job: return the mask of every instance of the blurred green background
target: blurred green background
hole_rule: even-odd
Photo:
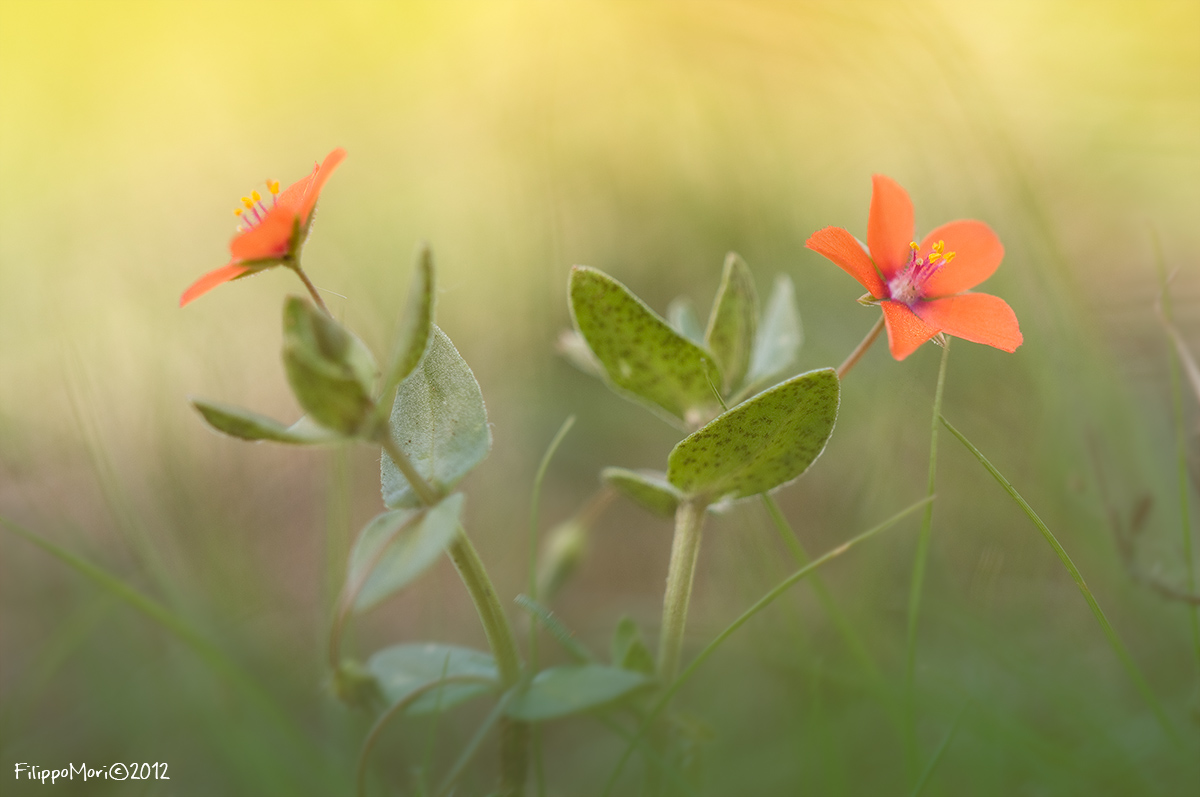
[[[198,275],[225,262],[237,199],[269,177],[291,183],[336,145],[350,156],[326,188],[304,261],[334,311],[382,353],[402,304],[417,240],[430,241],[440,268],[439,320],[476,372],[495,428],[493,455],[468,481],[468,525],[505,601],[523,589],[530,479],[545,446],[566,415],[579,416],[546,481],[544,525],[563,521],[594,493],[601,466],[661,467],[678,434],[555,356],[570,264],[594,265],[623,280],[660,312],[680,292],[707,308],[728,249],[746,257],[764,294],[777,272],[794,278],[808,338],[797,369],[838,364],[875,320],[850,277],[802,246],[810,232],[832,223],[864,238],[872,172],[892,175],[913,195],[919,232],[956,217],[986,219],[1007,246],[1004,265],[983,287],[1013,305],[1026,339],[1015,355],[961,342],[952,351],[944,411],[1026,495],[1073,556],[1186,741],[1173,748],[1130,683],[1074,586],[1034,527],[954,440],[943,433],[933,542],[918,652],[917,717],[926,761],[962,716],[928,787],[931,794],[1195,794],[1200,787],[1198,666],[1186,608],[1149,590],[1133,573],[1186,589],[1168,345],[1154,314],[1158,236],[1184,340],[1200,349],[1200,7],[1195,2],[463,3],[0,2],[0,514],[104,567],[182,616],[258,682],[264,699],[253,703],[170,634],[20,538],[0,532],[2,792],[43,793],[8,774],[15,763],[169,761],[171,781],[56,785],[54,794],[350,794],[354,757],[371,719],[343,708],[328,694],[323,646],[349,540],[380,508],[377,452],[256,447],[211,434],[185,400],[191,394],[239,404],[288,420],[298,416],[278,361],[280,298],[301,287],[282,269],[223,287],[181,311],[177,296]],[[698,794],[905,794],[912,784],[895,724],[806,584],[743,628],[680,695],[676,707],[698,732]],[[845,382],[840,422],[824,458],[778,498],[811,553],[822,552],[923,495],[937,347],[896,364],[879,344]],[[671,528],[619,501],[593,527],[589,557],[555,605],[563,621],[598,651],[626,612],[655,638]],[[692,653],[794,567],[757,503],[747,502],[708,526],[688,632]],[[912,519],[833,564],[823,575],[897,697],[901,695],[907,596],[917,525]],[[352,646],[362,655],[397,641],[431,639],[483,647],[483,636],[451,567],[444,565],[360,622]],[[422,774],[429,722],[396,723],[374,757],[372,793],[410,793],[441,776],[488,709],[478,702],[441,718],[431,773]],[[555,725],[545,749],[550,794],[594,794],[623,746],[602,724],[582,718]],[[485,747],[462,788],[480,794],[492,783],[495,756]],[[1183,393],[1187,454],[1195,467],[1197,395]]]

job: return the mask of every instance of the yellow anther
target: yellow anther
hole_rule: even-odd
[[[932,249],[939,254],[943,254],[945,245],[943,240],[939,240],[936,244],[933,245]]]
[[[275,180],[267,180],[267,186],[271,194],[275,195],[279,193],[279,181]]]
[[[248,209],[253,207],[253,202],[250,197],[242,197],[241,202],[243,203],[244,207]]]
[[[243,208],[239,208],[234,211],[235,216],[239,216],[239,217],[243,214],[244,210]]]
[[[914,252],[919,250],[919,244],[915,242],[910,242],[910,247]]]
[[[255,189],[251,195],[251,199],[255,202],[261,201],[261,196]]]
[[[956,256],[956,252],[950,252],[945,255],[943,261],[943,265],[947,264],[953,260]]]
[[[936,261],[941,255],[939,251],[935,251],[930,253],[928,257],[928,262],[932,263]]]

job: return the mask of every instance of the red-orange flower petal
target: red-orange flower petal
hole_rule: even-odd
[[[259,224],[233,238],[230,243],[230,252],[237,261],[251,261],[284,257],[290,251],[296,216],[277,205],[269,211]]]
[[[927,235],[921,243],[920,256],[927,259],[933,245],[940,240],[945,242],[945,253],[954,252],[956,257],[929,277],[922,290],[924,296],[932,298],[949,296],[975,287],[993,274],[1003,258],[1004,248],[995,232],[986,223],[976,220],[958,220],[940,226]]]
[[[883,175],[872,175],[873,189],[868,222],[868,245],[872,258],[885,280],[890,280],[909,260],[911,253],[910,244],[914,235],[914,213],[911,201],[906,191],[895,181]]]
[[[180,307],[184,307],[191,302],[219,285],[231,280],[252,269],[245,266],[231,263],[207,273],[192,284],[182,295],[180,301]]]
[[[806,247],[821,254],[839,266],[863,285],[874,298],[882,298],[884,294],[884,284],[870,258],[855,238],[846,230],[836,227],[827,227],[811,235],[806,243]]]
[[[906,304],[885,300],[881,305],[884,315],[888,335],[889,347],[893,357],[898,361],[903,360],[925,342],[938,333],[939,329],[929,325],[911,311]]]
[[[1022,344],[1023,339],[1015,313],[1007,303],[995,296],[979,293],[965,293],[937,300],[918,302],[913,309],[920,319],[930,326],[951,335],[974,342],[992,346],[1011,353]]]
[[[302,225],[307,222],[314,206],[325,183],[336,168],[345,158],[347,153],[344,149],[339,147],[330,152],[312,176],[311,182],[298,210]]]

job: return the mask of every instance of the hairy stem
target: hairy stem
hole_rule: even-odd
[[[879,319],[859,344],[839,367],[836,372],[839,380],[843,378],[873,344],[880,334],[884,327],[884,317],[882,313]]]
[[[309,292],[317,306],[327,315],[332,315],[315,286],[308,277],[298,262],[292,262],[289,266],[297,275],[301,280]]]
[[[699,549],[703,523],[707,505],[701,499],[681,502],[676,513],[676,523],[663,606],[663,615],[658,662],[658,675],[661,683],[670,683],[678,671],[690,598]]]

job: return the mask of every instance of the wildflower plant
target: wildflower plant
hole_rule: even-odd
[[[876,176],[865,246],[842,228],[827,227],[809,237],[808,246],[842,267],[868,290],[863,303],[882,307],[882,318],[843,364],[791,375],[803,337],[792,281],[779,276],[763,309],[748,265],[735,253],[726,258],[708,317],[702,324],[686,302],[676,301],[662,317],[619,281],[597,269],[576,265],[569,274],[568,301],[573,328],[561,336],[560,348],[577,365],[683,434],[657,471],[631,470],[618,463],[599,474],[606,492],[550,534],[538,564],[537,495],[550,458],[571,427],[567,421],[544,458],[535,482],[530,537],[529,595],[500,596],[463,523],[466,496],[458,484],[489,455],[493,442],[481,386],[445,331],[436,326],[437,275],[430,247],[418,246],[409,291],[392,348],[381,362],[347,326],[331,317],[299,262],[321,190],[346,153],[336,148],[311,174],[282,191],[269,181],[270,207],[257,193],[245,198],[229,264],[201,277],[182,296],[182,306],[218,285],[280,264],[298,274],[310,295],[283,300],[283,372],[304,415],[288,424],[236,406],[203,399],[192,402],[209,426],[236,439],[298,445],[368,445],[380,451],[382,510],[361,529],[350,551],[329,634],[328,664],[333,692],[344,702],[375,717],[358,759],[357,789],[365,792],[370,757],[387,723],[450,710],[467,701],[489,699],[493,707],[435,793],[448,794],[487,734],[499,735],[499,794],[524,794],[531,763],[542,792],[541,725],[587,714],[622,719],[627,746],[603,789],[611,794],[630,755],[640,748],[647,759],[645,787],[652,793],[688,786],[680,723],[669,721],[669,703],[687,678],[741,625],[823,564],[923,507],[925,513],[914,570],[910,615],[908,673],[911,687],[916,619],[931,527],[937,437],[947,358],[944,348],[934,403],[928,495],[879,524],[811,562],[771,497],[813,467],[833,436],[845,377],[886,325],[892,356],[902,361],[928,340],[950,334],[1012,352],[1023,342],[1014,312],[998,297],[970,292],[999,266],[1004,247],[986,223],[953,221],[915,242],[912,203],[894,180]],[[675,524],[656,648],[629,617],[616,618],[608,662],[585,648],[547,606],[581,560],[587,533],[612,492]],[[707,514],[752,499],[764,503],[796,557],[798,569],[751,607],[692,659],[685,659],[688,610]],[[361,655],[348,648],[346,631],[356,618],[411,585],[444,555],[450,558],[476,610],[490,649],[484,651],[444,643],[407,640]],[[946,424],[1030,516],[1071,572],[1125,666],[1153,706],[1153,695],[1064,550],[1032,510],[975,447]],[[571,663],[541,668],[536,644],[541,630],[558,641]],[[513,603],[529,617],[529,648],[522,652],[510,616]],[[843,618],[838,625],[867,670],[875,667],[867,648]],[[911,758],[921,759],[910,715],[902,740]],[[838,608],[822,593],[833,618]]]

